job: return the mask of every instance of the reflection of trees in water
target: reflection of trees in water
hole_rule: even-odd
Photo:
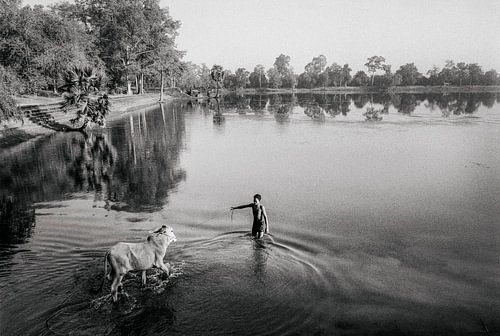
[[[365,113],[363,113],[367,121],[380,121],[384,118],[379,115],[382,113],[383,113],[383,109],[376,109],[372,106],[367,108]]]
[[[184,112],[187,105],[183,102],[161,110],[138,113],[120,121],[118,125],[103,133],[91,134],[86,139],[81,133],[56,133],[41,140],[30,144],[21,150],[2,153],[2,163],[0,167],[0,195],[15,195],[19,204],[29,204],[66,199],[68,194],[83,191],[95,191],[95,198],[114,201],[114,208],[137,210],[161,207],[166,201],[169,193],[186,177],[185,172],[179,168],[179,154],[184,144],[185,129]]]
[[[179,168],[179,157],[181,149],[184,145],[185,127],[184,107],[175,103],[167,107],[161,105],[155,113],[143,113],[132,115],[126,128],[112,128],[112,138],[117,148],[119,154],[116,163],[113,176],[113,191],[114,199],[121,202],[112,206],[113,209],[136,211],[149,210],[153,211],[162,207],[167,202],[169,193],[176,188],[178,184],[186,178],[185,170]]]
[[[2,163],[0,167],[0,194],[9,195],[15,195],[20,202],[28,204],[39,202],[46,202],[63,199],[66,194],[76,191],[74,182],[68,174],[69,168],[73,163],[79,152],[74,150],[75,140],[77,144],[83,137],[82,133],[57,133],[30,144],[21,150],[10,152],[2,153]]]
[[[216,125],[221,125],[225,122],[225,118],[222,112],[221,107],[223,104],[222,98],[210,98],[208,102],[209,112],[213,114],[213,123]]]
[[[273,106],[272,111],[277,122],[282,123],[288,122],[290,117],[290,114],[292,114],[293,107],[294,106],[289,103],[287,104],[282,104]]]
[[[0,244],[4,244],[8,245],[13,244],[21,244],[26,242],[31,237],[32,231],[35,225],[35,211],[32,205],[24,203],[12,196],[7,196],[3,195],[0,199]]]
[[[490,108],[494,106],[497,94],[485,92],[483,93],[463,93],[441,94],[430,94],[426,96],[427,102],[426,106],[432,110],[439,109],[444,117],[452,115],[471,114],[477,111],[481,105]]]
[[[249,105],[250,101],[250,98],[248,97],[243,97],[237,101],[236,106],[237,112],[240,114],[246,114],[250,109]]]
[[[327,114],[331,115],[333,117],[340,115],[346,116],[349,111],[350,111],[351,97],[341,94],[337,94],[335,95],[331,95],[325,106],[323,106]]]
[[[411,114],[420,103],[421,101],[417,99],[416,95],[412,94],[392,94],[391,97],[392,105],[396,108],[399,113],[406,114]]]
[[[224,124],[225,120],[225,118],[223,114],[221,113],[217,113],[213,115],[213,121],[214,125],[221,126]]]
[[[32,235],[36,222],[35,210],[32,203],[28,203],[13,196],[6,196],[0,192],[0,263],[2,266],[2,273],[10,272],[11,265],[13,265],[12,260],[16,253],[20,251],[14,245],[27,243]]]
[[[358,95],[354,95],[352,96],[353,102],[356,108],[361,109],[368,103],[370,102],[370,96],[365,94],[362,94]]]
[[[317,104],[312,104],[305,107],[304,112],[305,114],[315,121],[317,121],[321,122],[325,121],[325,112],[323,108],[318,104],[316,103]]]
[[[113,165],[116,159],[116,150],[109,142],[106,134],[91,135],[78,137],[73,138],[72,143],[74,157],[72,158],[72,162],[68,167],[68,174],[73,181],[76,189],[89,191],[93,190],[96,192],[96,196],[102,192],[110,192],[109,185],[111,181],[113,170]]]
[[[371,109],[374,105],[381,105],[381,109],[375,107],[377,115],[388,114],[391,106],[399,113],[410,115],[415,111],[418,106],[424,102],[427,108],[434,109],[439,106],[445,116],[452,114],[467,114],[474,113],[481,106],[492,107],[500,95],[493,93],[456,93],[452,94],[404,93],[353,94],[306,93],[292,94],[251,95],[243,98],[236,95],[224,96],[227,100],[223,110],[235,109],[239,112],[249,110],[257,112],[266,110],[275,115],[283,104],[287,104],[286,109],[293,113],[293,108],[297,105],[304,109],[305,114],[314,120],[325,121],[324,114],[334,117],[341,115],[347,116],[353,104],[357,110],[365,109],[362,115],[365,115],[367,104],[371,104],[367,115],[374,115]],[[286,115],[282,114],[275,119],[283,120]]]
[[[277,95],[272,95],[269,100],[268,111],[273,114],[276,121],[280,123],[285,123],[289,121],[290,116],[293,112],[294,102],[294,98],[288,95],[287,96]]]
[[[485,92],[487,93],[483,93],[477,94],[478,99],[480,100],[481,104],[487,108],[492,108],[495,104],[495,102],[498,98],[497,99],[498,95],[497,93],[491,93]]]
[[[251,95],[249,99],[249,105],[250,109],[256,113],[263,113],[267,106],[268,98],[267,96],[259,95]]]
[[[321,121],[325,120],[325,113],[333,117],[341,114],[346,116],[350,109],[351,99],[348,95],[342,94],[328,94],[325,93],[321,94],[311,94],[304,96],[305,95],[300,96],[299,104],[304,110],[305,114],[315,120]]]

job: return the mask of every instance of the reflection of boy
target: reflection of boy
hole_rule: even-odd
[[[265,208],[260,202],[261,198],[261,195],[257,194],[253,196],[253,203],[238,206],[229,208],[232,210],[245,208],[250,207],[252,208],[253,218],[252,235],[257,238],[261,238],[264,233],[269,233],[269,224],[268,219]]]

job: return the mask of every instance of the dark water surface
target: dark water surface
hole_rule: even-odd
[[[105,130],[91,132],[87,138],[78,133],[58,133],[0,154],[0,335],[361,335],[482,334],[500,332],[500,103],[497,94],[409,95],[306,95],[226,96],[218,108],[216,103],[174,102],[149,111],[139,111],[109,124]],[[169,279],[156,270],[148,272],[148,285],[142,289],[138,274],[127,275],[124,284],[126,293],[115,306],[108,301],[109,282],[102,293],[93,294],[102,279],[104,252],[118,241],[139,242],[161,224],[170,224],[179,240],[168,248],[165,260],[174,270]],[[236,210],[231,219],[228,207],[251,202],[252,194],[261,192],[271,223],[271,235],[257,242],[250,237],[251,210]]]

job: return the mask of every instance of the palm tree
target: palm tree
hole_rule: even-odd
[[[75,118],[69,120],[74,125],[80,125],[79,127],[71,129],[77,131],[84,131],[90,122],[101,126],[105,126],[105,118],[110,110],[110,104],[107,94],[99,90],[103,79],[94,68],[88,67],[75,67],[63,74],[62,78],[65,84],[60,88],[66,91],[63,95],[64,100],[62,109],[66,112],[70,110],[74,110],[76,114]]]
[[[211,69],[210,73],[212,80],[216,82],[216,94],[215,98],[218,98],[219,96],[219,90],[222,85],[225,73],[224,72],[222,66],[218,65],[213,65],[212,69]]]

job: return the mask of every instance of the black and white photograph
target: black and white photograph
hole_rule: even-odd
[[[500,0],[0,0],[0,336],[431,336],[500,336]]]

